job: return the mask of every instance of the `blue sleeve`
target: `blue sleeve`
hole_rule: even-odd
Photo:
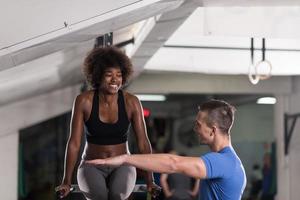
[[[205,165],[206,169],[206,178],[210,179],[215,178],[219,178],[226,177],[226,175],[230,170],[228,161],[225,156],[219,153],[211,152],[212,153],[208,153],[202,156],[201,157]]]

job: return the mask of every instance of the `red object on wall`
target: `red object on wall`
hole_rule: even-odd
[[[150,116],[151,113],[149,109],[145,108],[143,108],[144,117],[146,118]]]

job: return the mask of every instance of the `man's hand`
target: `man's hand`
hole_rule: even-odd
[[[174,189],[165,193],[165,197],[168,198],[172,196],[174,192]]]
[[[197,196],[198,192],[199,191],[194,192],[190,190],[188,190],[189,196],[190,194],[193,198]]]
[[[122,163],[123,165],[127,156],[127,154],[123,154],[125,155],[122,155],[114,157],[103,159],[99,159],[89,160],[85,161],[86,164],[95,165],[102,165],[113,166],[117,167],[122,165]]]
[[[157,185],[153,182],[152,182],[148,184],[147,185],[147,189],[150,194],[151,192],[151,195],[154,199],[155,197],[156,199],[157,195],[158,197],[161,191],[161,187]]]

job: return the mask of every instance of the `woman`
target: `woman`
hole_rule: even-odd
[[[81,138],[85,128],[86,136],[86,142],[81,163],[78,169],[77,177],[79,186],[85,197],[92,200],[100,199],[104,200],[108,199],[119,200],[127,199],[134,187],[136,179],[136,172],[135,168],[130,166],[114,167],[96,167],[85,164],[83,161],[100,158],[106,158],[129,153],[127,145],[127,137],[129,126],[131,125],[136,135],[139,149],[141,153],[151,153],[151,146],[147,136],[142,107],[137,97],[127,92],[121,90],[122,85],[127,81],[132,71],[132,64],[129,58],[122,52],[114,47],[94,49],[89,53],[84,62],[84,73],[88,82],[92,89],[77,96],[75,100],[72,112],[70,134],[66,150],[64,174],[62,182],[58,189],[61,194],[61,198],[67,196],[70,191],[70,187],[72,176],[77,159],[81,143]],[[146,181],[149,190],[154,192],[157,186],[153,182],[153,178],[152,173],[147,173]]]

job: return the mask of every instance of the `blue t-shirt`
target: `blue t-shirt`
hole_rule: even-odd
[[[246,177],[245,173],[244,168],[239,158],[232,147],[224,147],[221,151],[217,152],[212,152],[208,153],[201,157],[206,167],[206,171],[207,175],[206,179],[202,179],[200,185],[200,200],[240,200],[246,185]]]

